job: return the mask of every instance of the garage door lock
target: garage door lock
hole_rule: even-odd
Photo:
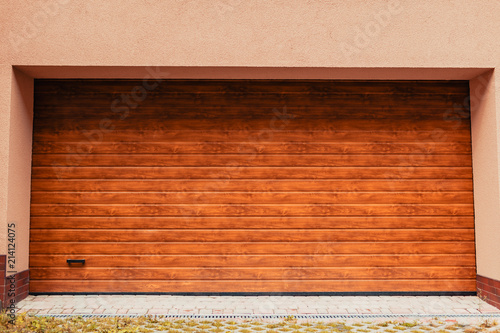
[[[67,262],[69,265],[74,264],[80,264],[84,265],[85,263],[85,259],[67,259]]]

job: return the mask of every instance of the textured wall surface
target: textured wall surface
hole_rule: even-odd
[[[472,139],[473,163],[474,192],[477,271],[480,275],[498,280],[500,276],[500,225],[499,151],[500,125],[499,120],[500,90],[492,74],[488,73],[480,76],[470,81]]]
[[[281,74],[287,77],[376,78],[440,78],[471,79],[498,66],[500,62],[499,24],[500,2],[488,0],[477,1],[391,0],[366,1],[280,0],[266,2],[255,0],[175,0],[163,1],[141,0],[122,1],[74,0],[13,1],[1,0],[0,43],[0,184],[0,230],[5,229],[9,217],[21,219],[19,258],[27,258],[27,222],[29,190],[29,142],[27,137],[30,128],[29,99],[24,93],[31,90],[32,80],[13,73],[12,66],[18,66],[31,77],[143,77],[146,66],[168,66],[177,77],[241,77],[254,75],[269,78]],[[479,94],[473,109],[473,133],[475,190],[478,260],[478,274],[500,280],[499,248],[500,236],[498,122],[500,88],[494,84],[495,74],[477,77],[473,87],[484,85],[489,89]],[[20,259],[19,271],[27,268],[27,259]],[[270,69],[264,67],[283,67],[283,71]],[[5,246],[4,233],[0,239]],[[89,70],[84,66],[97,66]],[[98,66],[115,66],[106,69]]]
[[[386,0],[370,1],[276,0],[270,2],[233,0],[176,0],[162,1],[132,0],[125,3],[117,0],[103,2],[96,0],[46,0],[38,2],[3,0],[0,9],[3,14],[0,39],[0,62],[9,64],[84,65],[128,65],[215,66],[395,67],[495,67],[500,60],[498,56],[499,45],[495,38],[500,34],[498,19],[500,3],[496,1],[440,1]]]

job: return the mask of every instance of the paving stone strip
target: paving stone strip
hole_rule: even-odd
[[[224,314],[249,315],[351,315],[405,315],[409,316],[418,315],[493,315],[500,314],[500,310],[473,296],[367,296],[363,297],[353,296],[186,296],[152,295],[44,295],[35,296],[31,295],[18,304],[19,312],[38,315],[77,314],[83,315],[92,314],[140,315],[144,314],[155,315],[220,315]]]

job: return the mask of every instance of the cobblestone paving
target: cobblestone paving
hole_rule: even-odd
[[[392,296],[370,296],[366,297],[350,296],[216,296],[120,295],[68,295],[30,296],[18,304],[19,311],[31,314],[104,314],[138,315],[145,314],[160,315],[185,314],[209,315],[213,314],[260,315],[328,314],[345,315],[373,314],[384,315],[443,315],[500,314],[500,310],[473,296],[455,296],[451,297],[439,296],[420,297]]]

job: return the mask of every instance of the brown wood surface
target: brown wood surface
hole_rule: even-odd
[[[30,272],[30,278],[37,280],[76,280],[80,279],[91,280],[107,280],[114,279],[118,276],[125,280],[149,280],[153,277],[158,280],[252,280],[256,279],[273,280],[291,279],[296,280],[309,279],[328,280],[361,279],[442,279],[465,278],[470,279],[475,278],[475,267],[469,267],[451,268],[447,267],[410,267],[358,268],[354,267],[344,268],[261,268],[257,269],[253,268],[176,268],[171,268],[87,268],[33,268]]]
[[[314,255],[243,255],[236,255],[114,255],[85,255],[86,266],[107,268],[112,267],[379,267],[383,266],[390,267],[398,267],[402,266],[415,267],[440,266],[455,267],[474,266],[475,258],[474,254],[447,254],[395,255]],[[30,260],[31,267],[67,267],[66,258],[79,259],[81,256],[55,255],[44,255],[32,254]],[[143,244],[146,246],[155,244]]]
[[[330,81],[258,80],[166,80],[146,91],[145,98],[125,104],[121,98],[141,88],[142,80],[37,80],[35,86],[30,254],[31,292],[190,292],[475,291],[475,256],[468,84],[464,81]],[[68,267],[66,259],[87,259],[84,267]]]
[[[225,121],[229,119],[242,120],[258,120],[267,119],[276,112],[282,115],[289,115],[295,119],[316,119],[341,120],[350,119],[369,120],[373,119],[382,120],[437,120],[461,118],[464,122],[468,122],[463,107],[449,109],[441,107],[414,107],[407,105],[392,106],[375,104],[361,107],[345,105],[339,105],[335,107],[335,113],[331,113],[331,106],[296,106],[290,105],[282,106],[270,111],[267,106],[242,106],[238,105],[224,106],[212,106],[208,105],[180,107],[169,107],[169,112],[158,114],[153,106],[138,105],[134,108],[137,112],[127,113],[127,119],[154,119],[158,121],[186,119],[215,119]],[[106,117],[115,118],[117,113],[108,106],[94,106],[81,114],[81,108],[77,107],[52,105],[53,106],[38,106],[40,110],[50,109],[52,113],[60,117],[73,120],[105,115]],[[44,121],[54,116],[44,113],[37,119]]]
[[[361,143],[372,142],[379,143],[398,142],[431,143],[470,143],[470,130],[457,131],[452,129],[435,128],[434,130],[407,131],[396,128],[389,128],[385,131],[367,130],[324,130],[290,130],[286,128],[282,130],[273,130],[270,126],[260,129],[239,130],[235,129],[194,130],[190,129],[182,130],[170,130],[167,125],[163,128],[154,128],[118,130],[112,130],[105,126],[105,132],[100,129],[99,124],[92,128],[82,129],[50,129],[34,132],[34,142],[56,141],[88,143],[99,142],[109,143],[124,142],[168,142],[172,141],[179,142],[217,142],[224,141],[252,143],[256,144],[278,142],[308,142],[312,141],[331,142],[346,142]],[[113,122],[122,121],[114,118]],[[381,120],[387,124],[389,120]],[[271,120],[273,115],[269,115]]]
[[[282,229],[407,229],[474,229],[474,218],[470,216],[382,216],[371,216],[338,216],[316,217],[312,219],[308,217],[265,217],[267,218],[245,216],[227,217],[139,217],[92,217],[86,216],[82,217],[70,216],[32,216],[31,221],[31,227],[35,229],[133,229],[137,230],[148,229]]]
[[[284,179],[302,179],[313,181],[320,179],[356,179],[377,179],[381,180],[394,179],[466,179],[471,180],[472,167],[416,167],[412,166],[392,167],[246,167],[230,164],[224,167],[208,167],[204,166],[196,167],[100,167],[66,166],[32,167],[32,178],[37,179],[92,179],[132,179],[137,180],[146,179],[215,179],[221,183],[234,179],[259,179],[263,180]]]
[[[355,143],[345,142],[341,143],[327,142],[265,143],[231,142],[216,142],[196,143],[174,142],[123,142],[113,143],[97,142],[93,143],[85,142],[47,142],[35,143],[33,147],[33,154],[83,154],[87,153],[98,154],[134,154],[138,153],[145,154],[224,154],[306,154],[381,154],[385,155],[394,154],[408,154],[412,155],[427,154],[471,154],[471,144],[450,142],[442,143],[437,142],[405,143]]]
[[[270,180],[262,181],[233,179],[229,181],[209,180],[164,180],[154,179],[144,180],[136,179],[126,180],[122,179],[118,180],[102,180],[60,179],[57,183],[49,179],[32,179],[32,190],[37,193],[44,192],[49,196],[49,192],[143,192],[153,189],[160,190],[164,193],[169,192],[201,192],[205,191],[214,192],[275,192],[319,191],[342,192],[416,192],[426,194],[437,192],[465,192],[470,193],[472,186],[470,179],[427,179],[411,180],[390,178],[392,179],[368,180],[355,180],[351,179],[339,180],[321,180],[317,179],[295,180]]]
[[[303,204],[352,204],[356,203],[377,204],[395,203],[400,204],[408,203],[447,204],[452,204],[456,202],[473,203],[469,192],[464,191],[460,192],[365,192],[302,192],[296,191],[280,192],[163,192],[42,192],[32,191],[32,204],[48,204],[52,203],[65,204],[69,203],[76,204],[82,203],[91,204],[113,204],[118,202],[124,204],[160,204],[167,202],[174,204],[189,204],[195,201],[201,204],[222,204],[226,203],[242,204],[284,204],[297,202]]]
[[[355,107],[362,107],[375,104],[395,107],[403,105],[414,107],[430,107],[453,108],[454,104],[464,103],[464,98],[462,94],[438,94],[434,93],[412,94],[368,94],[361,92],[352,94],[309,93],[256,92],[252,93],[226,92],[217,93],[189,92],[182,93],[158,92],[153,91],[148,93],[146,98],[140,102],[142,106],[160,107],[171,107],[182,106],[187,107],[202,106],[206,104],[216,106],[230,106],[236,104],[244,106],[260,106],[267,105],[271,107],[281,107],[288,104],[296,106],[305,106],[317,104],[334,108],[340,106],[347,105]],[[99,107],[106,107],[111,106],[114,100],[121,98],[121,94],[111,93],[79,94],[74,95],[53,93],[45,94],[34,93],[38,105],[44,107],[52,106],[56,104],[74,107],[85,107],[90,104]],[[120,103],[114,106],[119,107]]]
[[[325,290],[339,292],[364,292],[368,289],[372,292],[404,292],[409,290],[408,285],[413,290],[433,292],[440,292],[444,290],[451,290],[459,292],[470,292],[476,290],[476,279],[408,279],[394,280],[390,279],[380,280],[355,280],[351,279],[337,280],[312,280],[308,279],[298,280],[262,280],[258,279],[250,280],[199,280],[177,281],[153,280],[140,280],[132,281],[122,280],[116,278],[112,280],[30,280],[30,292],[34,293],[53,292],[87,292],[91,290],[105,290],[109,292],[121,293],[125,289],[129,292],[163,292],[167,290],[189,292],[198,292],[202,290],[206,292],[229,292],[233,293],[244,292],[260,292],[270,290],[276,292],[325,292]]]
[[[126,122],[108,119],[104,128],[106,132],[117,130],[131,130],[138,129],[152,131],[170,131],[174,133],[187,130],[196,131],[247,131],[267,128],[271,131],[278,131],[286,128],[287,131],[310,131],[319,132],[334,131],[338,132],[355,131],[365,132],[412,131],[432,131],[438,128],[444,131],[451,131],[466,132],[470,127],[470,120],[452,121],[445,122],[441,119],[433,120],[402,120],[376,119],[366,120],[357,118],[355,122],[351,119],[332,120],[328,122],[323,119],[308,120],[304,125],[304,119],[273,120],[273,114],[269,114],[270,119],[258,120],[211,119],[198,120],[194,119],[176,119],[160,121],[152,119],[130,119]],[[72,131],[91,130],[95,124],[90,118],[77,119],[57,118],[53,120],[49,119],[37,120],[37,127],[43,131],[58,130]]]
[[[254,242],[157,242],[153,243],[135,242],[76,242],[67,240],[62,242],[31,242],[29,251],[33,254],[95,255],[99,254],[118,255],[159,255],[164,254],[187,255],[191,254],[212,255],[237,254],[306,254],[310,255],[335,254],[370,254],[374,255],[385,254],[474,254],[475,241],[424,241],[420,242],[412,241],[396,242],[392,241],[388,242],[373,241],[355,242]]]
[[[374,216],[378,215],[391,216],[444,216],[448,215],[473,216],[473,204],[467,204],[307,204],[226,204],[222,205],[216,204],[201,204],[195,202],[191,204],[86,204],[31,204],[31,216],[136,216],[140,217],[159,216],[256,216],[266,217],[271,216],[309,216],[313,217],[322,216]]]
[[[63,230],[45,229],[36,229],[31,232],[31,240],[35,242],[46,241],[63,241],[69,239],[80,242],[129,242],[133,241],[142,242],[172,242],[176,241],[183,242],[237,242],[241,241],[270,242],[309,242],[320,241],[324,242],[361,241],[454,241],[462,240],[474,241],[474,234],[468,229],[401,229],[397,230],[377,229],[317,229],[311,230],[305,229],[280,229],[278,233],[276,230],[262,230],[234,229],[230,230],[224,229],[187,229],[150,229],[146,230],[122,229],[109,230],[105,232],[101,229],[86,229],[83,233],[82,229],[67,229]]]
[[[253,80],[166,80],[154,88],[155,91],[176,92],[210,92],[214,93],[235,92],[272,92],[293,93],[312,93],[316,92],[331,93],[376,93],[387,94],[404,93],[416,94],[427,93],[456,94],[466,95],[469,93],[467,81],[381,81],[337,81],[333,85],[331,81],[319,80],[309,80],[305,81],[293,80]],[[73,95],[114,92],[119,93],[129,93],[136,85],[143,86],[139,80],[122,80],[100,79],[98,80],[42,80],[43,84],[38,85],[36,93],[47,93]]]
[[[103,155],[94,154],[81,158],[79,154],[33,154],[32,166],[73,166],[110,167],[118,165],[125,166],[152,167],[160,165],[164,167],[190,167],[202,165],[209,167],[224,167],[230,165],[236,165],[240,167],[333,167],[337,166],[348,167],[412,167],[471,167],[471,161],[466,159],[461,155],[431,155],[427,154],[417,155],[331,155],[324,154],[306,155],[295,155],[293,160],[287,155],[227,154],[223,155],[201,154],[194,155],[188,154],[181,155],[175,154],[136,154],[132,155],[128,154],[114,155],[109,154]]]

